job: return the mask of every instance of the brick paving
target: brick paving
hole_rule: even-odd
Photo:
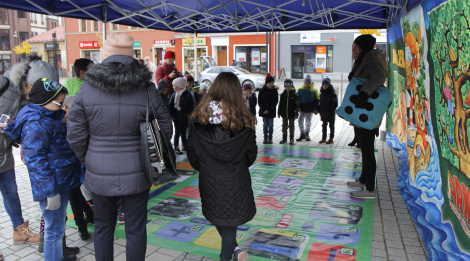
[[[427,261],[427,253],[418,231],[400,194],[397,187],[398,173],[398,160],[395,152],[382,141],[377,138],[376,147],[378,155],[377,166],[378,197],[375,204],[373,239],[372,250],[372,261],[392,260]],[[4,210],[3,199],[0,203],[0,251],[5,257],[5,261],[18,260],[43,260],[43,256],[37,252],[37,246],[17,245],[12,245],[12,229],[10,219]],[[35,217],[40,215],[39,205],[32,200],[31,188],[26,167],[20,160],[19,151],[14,149],[15,154],[17,182],[25,220],[30,220],[30,225],[35,232],[39,232],[39,222]],[[330,145],[319,145],[318,142],[321,138],[321,123],[318,116],[314,116],[312,123],[312,129],[310,135],[313,141],[307,142],[299,142],[294,146],[306,146],[345,149],[356,149],[346,146],[354,137],[353,129],[348,123],[337,117],[335,129],[335,142]],[[213,259],[178,251],[148,245],[146,255],[148,260],[171,261],[212,261]],[[93,236],[87,241],[81,241],[75,228],[66,228],[68,246],[80,246],[79,260],[95,260],[94,251]],[[115,237],[114,255],[116,261],[126,260],[125,246],[126,241]],[[274,122],[274,144],[278,144],[282,137],[282,120],[277,118]],[[261,119],[257,126],[257,143],[263,143],[262,131],[263,125]],[[300,134],[296,122],[296,139]]]

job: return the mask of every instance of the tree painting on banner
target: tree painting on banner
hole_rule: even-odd
[[[430,41],[430,55],[433,61],[433,78],[432,78],[434,94],[433,104],[435,108],[435,120],[433,125],[437,127],[438,133],[438,142],[440,151],[442,175],[444,182],[442,189],[446,198],[442,211],[444,220],[451,223],[459,245],[468,252],[470,252],[470,233],[469,229],[470,207],[470,192],[469,188],[470,168],[470,156],[468,130],[470,126],[468,119],[470,115],[470,76],[468,70],[470,58],[470,4],[466,1],[449,1],[435,8],[428,12]]]
[[[430,135],[431,121],[429,97],[429,74],[427,69],[429,66],[426,59],[427,47],[427,41],[423,13],[421,8],[415,8],[406,15],[401,18],[401,25],[405,44],[404,49],[405,71],[405,86],[406,108],[407,112],[406,115],[408,128],[407,143],[407,152],[409,164],[409,169],[411,177],[414,181],[418,172],[428,168],[431,156],[431,139]],[[404,95],[398,93],[399,97]],[[404,88],[400,85],[399,88]],[[402,83],[402,81],[397,82]]]

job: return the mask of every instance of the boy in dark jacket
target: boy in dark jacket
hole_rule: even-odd
[[[63,260],[64,256],[62,240],[64,236],[66,212],[71,189],[80,186],[80,175],[82,171],[80,162],[71,148],[66,138],[67,131],[65,122],[62,121],[66,113],[61,107],[67,93],[67,89],[54,80],[43,78],[36,81],[28,95],[32,103],[26,106],[19,112],[15,122],[6,127],[4,132],[14,140],[21,141],[26,164],[29,173],[33,194],[33,200],[39,202],[45,224],[44,260]],[[77,260],[73,257],[66,257],[66,260]]]
[[[169,113],[170,111],[169,103],[170,101],[170,97],[168,93],[169,87],[168,83],[163,79],[162,78],[158,84],[158,87],[157,87],[163,102],[168,110]]]
[[[202,99],[203,96],[202,95],[200,92],[200,86],[198,82],[197,81],[197,85],[194,86],[193,89],[193,93],[195,102],[195,106],[197,107]],[[194,83],[196,84],[196,82]]]
[[[278,111],[278,118],[283,117],[283,126],[282,124],[283,137],[279,144],[287,144],[287,129],[289,126],[290,136],[290,145],[294,145],[295,120],[298,119],[298,113],[300,106],[300,99],[299,95],[295,91],[292,79],[286,79],[284,82],[285,91],[280,95],[280,101]]]
[[[334,133],[335,115],[335,111],[338,106],[338,101],[337,96],[329,78],[325,78],[322,83],[322,87],[320,91],[320,104],[319,108],[322,125],[322,140],[318,143],[323,144],[321,143],[331,144],[333,143]],[[330,130],[330,137],[328,141],[326,141],[327,133],[327,127],[328,123]]]
[[[176,154],[183,154],[182,150],[186,152],[187,138],[186,134],[189,120],[189,116],[193,111],[195,107],[195,103],[193,97],[187,89],[186,86],[187,81],[185,77],[181,78],[178,78],[173,81],[173,86],[175,90],[171,97],[169,106],[170,108],[170,114],[173,119],[174,124],[175,128],[174,143],[175,151]],[[181,135],[182,144],[183,146],[181,150],[179,148],[179,139]]]
[[[264,127],[263,125],[264,139],[263,144],[272,144],[273,129],[273,125],[274,119],[276,115],[276,109],[279,99],[278,92],[274,85],[275,78],[268,73],[266,79],[265,84],[259,93],[258,103],[260,108],[259,112],[259,116],[263,118]]]
[[[245,103],[249,109],[252,115],[256,118],[256,112],[257,98],[256,93],[253,92],[253,87],[251,83],[246,83],[243,85],[244,95],[244,99]]]
[[[318,113],[319,96],[318,92],[315,88],[310,75],[307,75],[304,81],[304,85],[297,91],[300,97],[300,110],[298,124],[299,124],[299,128],[301,132],[301,136],[296,141],[301,141],[305,139],[307,141],[311,141],[309,133],[311,127],[311,123],[313,115]],[[305,127],[303,126],[305,122]]]

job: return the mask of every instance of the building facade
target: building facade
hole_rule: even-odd
[[[25,41],[31,44],[31,52],[36,54],[42,58],[42,60],[47,62],[53,66],[55,65],[55,60],[57,63],[57,72],[60,77],[68,76],[67,70],[66,55],[65,41],[64,28],[62,25],[57,27],[53,28],[48,31],[37,36],[35,36]],[[55,32],[55,42],[53,36],[53,35]]]
[[[15,47],[31,37],[31,31],[30,14],[26,12],[6,9],[0,9],[0,76],[7,70],[12,67],[13,64],[20,62],[23,58],[19,55],[16,54],[13,50]]]
[[[66,51],[66,66],[70,76],[74,76],[73,69],[73,64],[76,59],[81,58],[87,58],[99,63],[101,62],[101,49],[103,38],[103,23],[96,21],[69,18],[65,18],[65,23]],[[175,51],[174,32],[153,30],[108,23],[106,27],[107,34],[114,32],[124,32],[134,38],[134,58],[140,59],[149,56],[154,64],[158,65],[162,61],[166,51],[170,50]]]

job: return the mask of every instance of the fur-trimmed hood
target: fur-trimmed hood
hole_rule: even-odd
[[[4,76],[8,78],[10,82],[15,88],[19,88],[20,92],[21,93],[22,93],[26,90],[26,86],[24,84],[24,80],[28,73],[31,67],[28,65],[32,62],[37,60],[41,60],[43,59],[35,54],[31,54],[27,56],[27,62],[24,62],[16,64],[11,68],[11,70],[6,72]]]
[[[110,93],[131,93],[137,91],[147,90],[152,81],[152,74],[149,70],[146,65],[142,65],[135,59],[129,56],[119,55],[112,55],[104,60],[101,64],[97,64],[93,66],[85,73],[86,81],[92,86],[102,90],[102,91]]]

